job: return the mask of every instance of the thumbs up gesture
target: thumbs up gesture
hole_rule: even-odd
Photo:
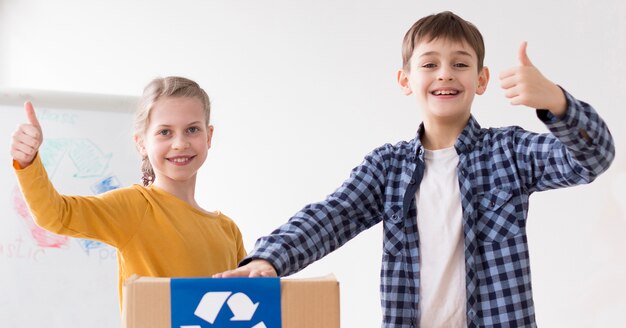
[[[537,68],[531,62],[526,52],[527,42],[523,42],[520,46],[518,56],[520,65],[503,71],[500,75],[501,86],[505,91],[505,96],[509,99],[512,105],[523,105],[538,109],[547,109],[554,115],[558,117],[562,116],[566,110],[566,101],[564,93],[556,84],[545,78]]]
[[[12,137],[11,148],[11,154],[14,160],[18,162],[21,168],[25,168],[32,163],[43,141],[43,136],[41,127],[36,115],[35,111],[31,102],[27,101],[24,106],[28,122],[18,126]]]

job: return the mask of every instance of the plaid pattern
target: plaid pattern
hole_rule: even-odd
[[[535,134],[516,127],[482,129],[472,116],[454,145],[459,155],[458,175],[462,200],[467,292],[467,322],[469,327],[535,327],[526,228],[529,195],[534,192],[590,182],[608,168],[614,157],[613,140],[604,122],[590,106],[566,93],[568,107],[566,117],[558,120],[545,110],[537,110],[537,116],[550,128],[551,134]],[[351,176],[324,201],[308,205],[270,235],[259,239],[255,248],[241,265],[256,257],[270,261],[281,276],[292,274],[336,249],[361,232],[383,221],[384,233],[380,291],[383,310],[383,327],[417,327],[420,276],[419,257],[419,237],[416,221],[415,194],[424,172],[423,147],[420,142],[421,126],[416,138],[408,142],[381,146],[366,156],[362,164],[353,169]],[[584,131],[590,137],[585,140]]]

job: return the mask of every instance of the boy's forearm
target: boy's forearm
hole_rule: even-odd
[[[582,166],[588,170],[593,178],[608,169],[614,158],[615,152],[613,139],[609,130],[605,122],[598,114],[593,107],[586,103],[576,99],[571,95],[567,91],[563,90],[563,94],[566,100],[566,109],[562,116],[557,116],[551,111],[549,115],[546,111],[537,111],[538,116],[547,126],[554,135],[566,146],[573,156]]]

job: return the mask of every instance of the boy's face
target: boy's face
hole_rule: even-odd
[[[481,95],[485,92],[489,76],[488,68],[484,67],[479,71],[477,66],[478,62],[476,53],[467,43],[450,41],[445,39],[436,39],[429,42],[421,42],[415,47],[410,63],[410,72],[401,69],[398,73],[398,81],[404,94],[415,96],[419,106],[424,112],[427,119],[434,119],[446,121],[466,120],[469,116],[472,102],[475,94]]]

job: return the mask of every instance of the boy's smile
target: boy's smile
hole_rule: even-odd
[[[452,41],[445,39],[437,39],[427,42],[421,42],[415,48],[410,61],[410,72],[401,69],[398,73],[398,82],[406,95],[414,95],[417,99],[418,104],[424,112],[426,120],[442,120],[446,121],[458,119],[466,120],[469,116],[472,102],[475,94],[481,94],[485,91],[489,76],[487,68],[477,69],[478,61],[474,50],[465,42]]]

